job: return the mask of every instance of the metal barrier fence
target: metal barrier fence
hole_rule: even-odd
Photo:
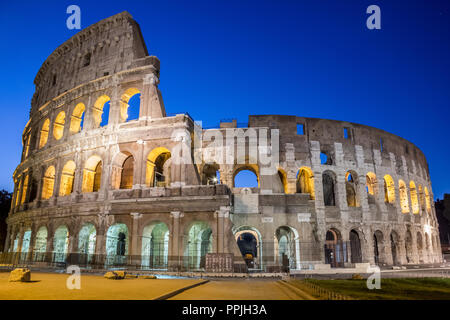
[[[319,298],[319,299],[334,300],[354,300],[352,297],[345,295],[326,289],[325,289],[318,285],[306,279],[302,279],[304,280],[298,280],[301,284],[303,286],[315,296]]]

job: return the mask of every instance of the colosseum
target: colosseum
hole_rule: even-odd
[[[138,24],[128,12],[122,12],[99,22],[79,32],[61,45],[45,60],[36,76],[29,120],[24,129],[22,158],[13,175],[15,186],[12,205],[9,215],[4,257],[19,263],[55,267],[74,263],[85,268],[131,268],[162,271],[271,272],[353,268],[359,264],[389,266],[441,263],[442,258],[428,165],[424,154],[411,142],[382,130],[350,122],[282,115],[253,115],[244,126],[233,120],[222,121],[216,128],[204,128],[187,113],[167,114],[159,85],[160,63],[157,57],[149,55]],[[241,171],[249,171],[256,176],[256,187],[235,187],[235,178]],[[138,101],[138,116],[131,120],[131,98]]]

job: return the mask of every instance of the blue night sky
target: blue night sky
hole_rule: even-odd
[[[1,51],[0,104],[3,111],[0,121],[2,129],[0,187],[13,191],[12,174],[20,160],[22,131],[28,120],[35,75],[44,61],[53,50],[77,32],[66,28],[66,7],[72,4],[80,5],[82,28],[125,10],[131,13],[140,25],[150,54],[161,59],[161,88],[167,112],[187,112],[206,126],[218,125],[221,118],[237,118],[239,122],[247,122],[248,114],[283,114],[344,120],[377,127],[405,138],[417,145],[428,159],[435,198],[442,198],[444,193],[450,193],[450,137],[448,132],[450,91],[450,1],[380,1],[321,0],[259,1],[248,0],[168,1],[1,1],[0,8]],[[367,30],[366,25],[366,8],[373,3],[381,7],[381,30]]]

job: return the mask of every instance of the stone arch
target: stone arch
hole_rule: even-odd
[[[374,257],[374,261],[376,265],[379,265],[384,263],[384,242],[383,235],[382,231],[378,230],[376,230],[373,235],[373,241]]]
[[[201,172],[201,181],[202,185],[214,185],[220,183],[220,175],[219,171],[220,167],[217,163],[213,162],[214,163],[207,163],[203,165]]]
[[[283,191],[286,195],[288,192],[287,174],[284,169],[278,167],[277,174],[281,184],[283,187]]]
[[[101,95],[96,101],[92,109],[92,113],[94,125],[95,129],[96,128],[100,127],[103,122],[104,126],[108,124],[109,111],[109,107],[110,97],[106,95]],[[105,109],[105,105],[107,106]]]
[[[140,92],[138,89],[134,88],[129,88],[122,94],[120,102],[120,122],[125,122],[131,120],[136,120],[134,119],[129,119],[129,116],[128,111],[130,106],[129,103],[130,99],[134,96],[139,94],[140,96]],[[139,103],[139,107],[140,109],[140,105]]]
[[[257,228],[246,225],[236,227],[233,231],[234,236],[239,248],[241,253],[249,268],[259,269],[263,269],[263,244],[262,235]],[[239,238],[245,234],[251,234],[257,243],[255,243],[251,237],[245,237]],[[246,241],[247,245],[244,245]]]
[[[363,261],[362,260],[361,239],[358,231],[354,229],[352,229],[349,234],[350,244],[350,259],[351,263],[360,263]]]
[[[417,192],[415,183],[411,179],[409,186],[410,189],[411,205],[413,213],[414,214],[419,214],[419,204]]]
[[[184,255],[186,259],[185,262],[185,266],[190,270],[197,270],[205,268],[206,258],[206,254],[213,252],[212,229],[207,222],[201,221],[194,221],[189,224],[185,230],[186,234],[185,235],[186,242],[185,244]]]
[[[248,171],[252,172],[255,176],[256,177],[257,187],[261,186],[260,185],[260,180],[258,166],[254,164],[245,164],[243,165],[239,165],[236,167],[235,168],[232,176],[233,186],[234,187],[236,187],[235,179],[238,174],[243,171]]]
[[[102,160],[98,155],[93,155],[86,160],[85,165],[83,172],[82,191],[84,193],[92,192],[96,192],[100,190],[101,185],[102,167]]]
[[[421,232],[417,232],[416,241],[417,251],[418,255],[419,263],[424,263],[423,246],[423,238]]]
[[[284,267],[289,266],[289,269],[300,269],[300,249],[299,236],[298,232],[295,228],[288,226],[281,226],[276,229],[275,234],[275,250],[274,254],[278,259],[280,264]]]
[[[44,122],[41,129],[40,133],[39,148],[39,149],[43,147],[47,144],[50,127],[50,119],[47,118]]]
[[[122,265],[126,263],[126,258],[128,254],[129,242],[129,233],[127,225],[124,223],[115,223],[108,228],[106,238],[106,266]]]
[[[47,251],[47,245],[48,231],[46,227],[45,226],[41,226],[38,230],[36,234],[34,242],[33,257],[33,261],[40,262],[45,260],[45,255]]]
[[[53,238],[53,262],[60,263],[64,263],[66,260],[67,255],[68,251],[69,239],[69,231],[66,225],[62,224],[64,225],[61,225],[55,230]]]
[[[402,213],[409,213],[409,203],[408,199],[407,188],[405,183],[403,180],[399,180],[399,193],[401,209]]]
[[[396,231],[392,230],[390,236],[391,253],[392,257],[392,261],[393,265],[400,265],[399,246],[400,239]]]
[[[314,200],[315,199],[315,195],[314,176],[312,170],[308,167],[305,166],[301,167],[297,173],[296,188],[296,193],[306,193],[310,194],[311,199]]]
[[[23,261],[27,261],[27,256],[31,248],[31,243],[32,231],[30,227],[26,227],[23,233],[22,240],[22,242],[20,250],[21,254],[21,260]]]
[[[95,225],[87,221],[81,228],[78,234],[78,252],[80,256],[79,262],[82,264],[90,264],[93,260],[95,254],[96,242],[96,237],[97,233]]]
[[[60,111],[62,112],[59,112],[55,119],[53,126],[53,135],[56,140],[60,140],[63,136],[64,133],[65,117],[66,116],[64,111]]]
[[[359,205],[359,199],[357,191],[358,191],[358,177],[355,171],[351,170],[348,170],[345,176],[346,197],[347,201],[347,205],[350,207],[358,207]]]
[[[135,158],[130,152],[126,151],[122,151],[115,156],[112,165],[111,180],[112,189],[132,189],[134,176],[134,170]]]
[[[167,269],[168,264],[169,242],[170,231],[166,223],[159,221],[152,221],[145,226],[142,234],[141,257],[141,267],[144,269]]]
[[[60,185],[59,196],[65,196],[70,195],[73,191],[73,186],[76,166],[74,161],[70,160],[68,161],[67,161],[62,170],[61,177]]]
[[[407,263],[413,263],[413,251],[412,240],[412,236],[410,230],[407,230],[405,234],[405,251],[406,259]]]
[[[327,170],[322,173],[323,194],[324,202],[325,207],[326,206],[336,206],[336,198],[335,191],[336,181],[336,177],[335,173],[329,170]]]
[[[366,188],[368,196],[368,203],[371,204],[375,204],[376,202],[376,197],[378,193],[378,184],[376,176],[376,174],[372,172],[368,172],[366,175]]]
[[[82,103],[78,103],[75,107],[72,113],[70,125],[70,132],[72,133],[76,133],[80,132],[84,124],[85,105]]]
[[[168,166],[169,162],[168,162],[171,156],[171,152],[167,148],[163,147],[157,147],[152,150],[147,157],[146,174],[146,185],[153,187],[160,187],[167,186],[170,180],[170,171]]]
[[[55,179],[55,166],[51,166],[46,169],[43,179],[42,192],[41,198],[45,200],[50,198],[53,196]]]
[[[389,175],[388,174],[384,176],[384,185],[385,203],[387,203],[394,204],[396,199],[395,194],[395,184],[393,178]]]
[[[419,196],[419,205],[421,213],[426,211],[425,204],[425,198],[424,191],[422,185],[419,184],[418,188]]]
[[[340,231],[335,228],[331,228],[327,230],[325,238],[325,263],[329,264],[333,267],[343,267],[345,262],[347,261],[347,253],[346,244],[342,241],[342,237]]]

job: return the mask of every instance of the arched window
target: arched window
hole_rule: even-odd
[[[108,123],[109,118],[110,98],[106,95],[101,95],[94,104],[93,111],[94,126],[97,128],[100,127],[106,126]]]
[[[48,140],[49,131],[50,127],[50,120],[48,119],[46,119],[43,124],[42,127],[40,134],[39,148],[41,148],[45,146]]]
[[[286,173],[283,169],[279,168],[277,172],[278,179],[280,183],[280,185],[275,192],[282,193],[288,193],[287,181],[287,177]],[[281,190],[278,188],[281,187]]]
[[[201,179],[202,185],[214,185],[220,183],[219,165],[215,163],[208,163],[203,166],[202,173],[202,177]]]
[[[425,211],[425,197],[422,185],[420,185],[418,186],[419,194],[419,203],[420,209],[421,211]]]
[[[152,150],[147,157],[146,184],[152,187],[163,187],[168,185],[170,181],[170,174],[169,170],[170,160],[171,154],[169,150],[163,147],[159,147]]]
[[[76,133],[80,132],[83,126],[84,119],[85,105],[82,103],[78,103],[75,107],[71,117],[70,130],[71,133]]]
[[[46,252],[47,244],[47,240],[48,232],[46,227],[45,226],[41,226],[36,234],[35,242],[34,246],[33,255],[33,260],[36,261],[44,261]]]
[[[29,179],[29,174],[27,173],[24,178],[23,183],[22,190],[22,194],[21,198],[20,203],[21,204],[25,203],[27,194]]]
[[[53,196],[55,177],[55,167],[53,166],[49,166],[51,167],[48,167],[45,173],[43,178],[42,193],[42,199],[48,199]]]
[[[56,262],[61,262],[61,263],[65,262],[66,256],[68,252],[69,237],[69,233],[67,227],[63,225],[63,226],[58,227],[55,232],[53,242],[53,261]]]
[[[144,228],[142,238],[141,261],[143,268],[154,269],[166,269],[168,264],[169,235],[169,230],[166,224],[162,222],[155,222],[148,225]]]
[[[419,212],[419,206],[418,197],[415,184],[413,181],[410,181],[410,190],[411,202],[412,210],[414,214],[418,214]]]
[[[407,191],[405,182],[403,180],[399,180],[399,192],[400,202],[402,213],[409,213],[409,204]]]
[[[329,154],[325,153],[326,152],[321,152],[320,155],[320,160],[321,164],[326,165],[332,165],[332,159]]]
[[[253,168],[248,167],[244,167],[237,170],[236,170],[233,181],[234,181],[234,187],[237,188],[257,188],[259,185],[258,177]]]
[[[80,230],[78,238],[78,252],[80,255],[80,262],[84,264],[89,264],[92,260],[95,253],[96,239],[96,230],[94,224],[88,223],[83,225],[83,226]]]
[[[323,192],[324,202],[325,206],[334,206],[336,205],[335,196],[335,178],[334,173],[333,173],[329,171],[325,171],[322,175]]]
[[[377,181],[375,173],[371,172],[368,172],[366,175],[366,183],[367,191],[369,195],[375,196],[378,190]]]
[[[124,122],[137,119],[139,118],[140,104],[140,91],[135,88],[130,88],[125,91],[121,98],[120,105],[120,112],[121,122]]]
[[[126,257],[128,254],[129,241],[128,238],[128,227],[122,223],[118,223],[113,225],[109,228],[107,232],[106,249],[107,258],[106,259],[106,263],[108,266],[117,265],[123,265],[126,261]]]
[[[314,177],[311,169],[307,167],[301,167],[297,174],[296,187],[296,193],[306,193],[310,194],[312,200],[316,199],[315,198]]]
[[[360,239],[358,232],[354,230],[350,230],[350,242],[351,262],[354,263],[361,263],[362,261],[362,255]]]
[[[65,117],[65,113],[66,112],[62,111],[56,116],[55,121],[53,127],[53,135],[56,140],[58,140],[62,138],[64,133]]]
[[[346,191],[347,205],[350,207],[355,207],[359,206],[359,200],[357,196],[357,176],[355,172],[353,171],[348,171],[346,174],[345,178],[346,182],[345,181]]]
[[[431,206],[430,197],[427,187],[424,187],[425,197],[426,209],[427,213],[431,213]]]
[[[96,156],[91,156],[86,162],[84,170],[82,188],[82,192],[96,192],[100,189],[101,185],[102,167],[102,162],[100,157]]]
[[[61,175],[61,179],[59,195],[62,196],[66,196],[71,194],[73,190],[73,185],[75,173],[75,170],[76,166],[74,161],[68,161],[64,166]]]
[[[388,203],[394,204],[395,202],[395,185],[393,179],[390,175],[385,175],[384,178],[384,188],[385,198],[385,202]]]
[[[123,163],[121,172],[120,189],[131,189],[133,185],[134,164],[134,159],[131,155],[127,157]]]
[[[206,254],[212,252],[212,231],[208,224],[202,221],[199,221],[192,224],[188,231],[187,238],[187,243],[185,248],[185,252],[184,256],[187,257],[187,263],[186,267],[191,270],[196,270],[201,269],[205,267]]]

